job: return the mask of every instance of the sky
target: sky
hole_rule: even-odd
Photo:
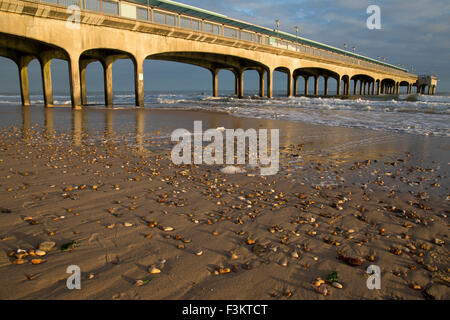
[[[221,1],[201,0],[179,0],[179,2],[227,15],[227,16],[274,29],[276,20],[280,19],[280,30],[295,34],[295,25],[300,27],[299,35],[303,37],[341,48],[347,43],[349,48],[356,47],[356,52],[373,58],[380,56],[387,58],[387,62],[396,65],[401,64],[418,74],[434,74],[439,77],[438,92],[450,92],[450,0],[386,0],[382,1],[348,0],[234,0]],[[147,61],[144,66],[145,91],[193,90],[211,90],[211,75],[209,71],[198,67],[171,62]],[[9,60],[0,57],[0,93],[19,93],[17,66]],[[131,61],[122,60],[115,62],[113,68],[113,82],[114,90],[124,91],[133,90],[133,67]],[[52,64],[53,87],[55,92],[68,93],[67,62],[55,60]],[[87,83],[88,91],[99,91],[103,89],[103,77],[100,63],[90,64],[87,70]],[[29,65],[30,91],[37,93],[42,91],[39,63],[35,60]],[[370,15],[366,11],[369,5],[378,5],[381,10],[381,29],[368,30],[366,23]],[[230,71],[221,71],[219,75],[219,90],[232,90],[234,83],[234,78]],[[248,70],[245,74],[245,89],[256,90],[258,83],[257,72]],[[285,86],[285,75],[276,73],[274,81],[274,90],[281,89]],[[180,78],[180,74],[187,75]]]

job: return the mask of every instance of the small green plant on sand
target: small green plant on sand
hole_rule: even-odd
[[[338,282],[339,280],[338,272],[336,271],[331,272],[328,276],[327,281],[329,283]]]
[[[67,243],[61,246],[61,251],[67,251],[71,250],[77,246],[77,242],[78,241],[74,240],[69,243]]]

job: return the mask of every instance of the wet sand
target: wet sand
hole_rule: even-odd
[[[44,111],[22,109],[21,125],[1,127],[0,133],[0,299],[341,299],[449,299],[449,196],[448,162],[450,150],[448,139],[266,120],[235,118],[224,114],[190,111],[165,111],[90,110],[88,117],[82,112],[72,112],[64,108]],[[220,173],[221,166],[174,166],[170,160],[170,145],[166,138],[174,128],[192,129],[194,120],[203,120],[204,128],[280,128],[281,168],[276,176],[260,177],[257,170],[246,168],[246,173],[231,175]],[[66,267],[77,264],[82,270],[81,290],[68,290]],[[375,264],[381,268],[381,290],[369,290],[366,285],[368,266]],[[36,256],[37,248],[45,241],[55,242],[55,247],[41,257]],[[336,270],[341,289],[326,280]],[[76,244],[71,250],[62,251],[60,247],[75,240]]]

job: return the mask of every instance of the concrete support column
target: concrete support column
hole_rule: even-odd
[[[360,83],[360,87],[359,94],[362,95],[363,95],[363,82],[361,79]]]
[[[83,105],[87,105],[86,83],[86,70],[88,63],[89,62],[85,60],[81,60],[80,63],[80,80],[81,100],[81,104]]]
[[[430,95],[431,95],[432,90],[432,86],[430,85],[429,84],[427,94]]]
[[[377,93],[375,94],[380,95],[381,93],[381,87],[380,82],[377,82]]]
[[[318,90],[319,76],[314,76],[314,96],[316,96],[317,98],[318,94]]]
[[[218,97],[218,74],[219,70],[217,69],[211,69],[212,79],[212,89],[213,97]]]
[[[69,66],[70,88],[72,107],[74,109],[81,109],[82,105],[81,100],[80,74],[79,57],[79,55],[71,55],[70,57]]]
[[[238,98],[243,98],[244,96],[244,70],[238,70]]]
[[[267,73],[267,96],[268,98],[272,98],[273,96],[273,70],[269,69]]]
[[[354,90],[353,91],[354,95],[357,95],[357,80],[354,80],[354,89],[353,87]]]
[[[292,85],[293,85],[292,80],[292,75],[290,71],[287,74],[287,97],[292,97],[293,88]]]
[[[337,80],[337,96],[341,96],[341,84],[342,80],[340,76]],[[345,85],[344,86],[345,88]],[[344,90],[345,92],[345,89]]]
[[[145,59],[145,58],[136,57],[134,63],[135,73],[134,71],[135,81],[135,103],[136,107],[144,107],[144,75],[143,66]]]
[[[376,82],[374,81],[372,82],[372,86],[371,95],[374,96],[375,94],[375,90]]]
[[[327,96],[328,94],[328,81],[329,77],[325,76],[327,77],[324,77],[324,95]]]
[[[304,94],[306,96],[308,96],[309,86],[309,78],[310,78],[309,76],[305,76],[304,79],[305,79]]]
[[[295,98],[298,94],[298,76],[293,76],[293,95]]]
[[[49,107],[53,106],[52,80],[51,73],[51,63],[52,59],[49,54],[44,53],[39,59],[41,66],[41,72],[43,88],[44,100],[45,107]]]
[[[259,76],[259,95],[260,97],[264,97],[265,95],[265,75],[266,71],[264,70],[258,70]]]
[[[24,56],[18,58],[18,61],[16,61],[19,71],[19,79],[20,83],[21,97],[22,105],[25,106],[29,106],[30,104],[29,84],[28,77],[28,67],[29,63],[32,59],[32,57]]]
[[[112,68],[114,61],[113,56],[109,56],[104,59],[103,59],[102,63],[104,72],[104,88],[105,102],[105,106],[110,107],[112,107],[114,103],[113,100],[113,87],[112,72]]]

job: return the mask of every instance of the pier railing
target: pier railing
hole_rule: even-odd
[[[296,52],[315,57],[338,61],[349,64],[385,71],[385,72],[398,74],[403,76],[409,74],[408,70],[383,62],[343,50],[319,44],[322,48],[312,45],[305,44],[302,38],[297,37],[296,41],[293,41],[274,36],[248,30],[209,20],[169,11],[149,5],[149,1],[147,1],[147,5],[125,0],[27,0],[34,2],[46,3],[66,7],[73,5],[77,6],[82,10],[100,12],[106,15],[111,15],[153,23],[161,24],[176,28],[189,29],[196,32],[201,32],[234,39]]]

